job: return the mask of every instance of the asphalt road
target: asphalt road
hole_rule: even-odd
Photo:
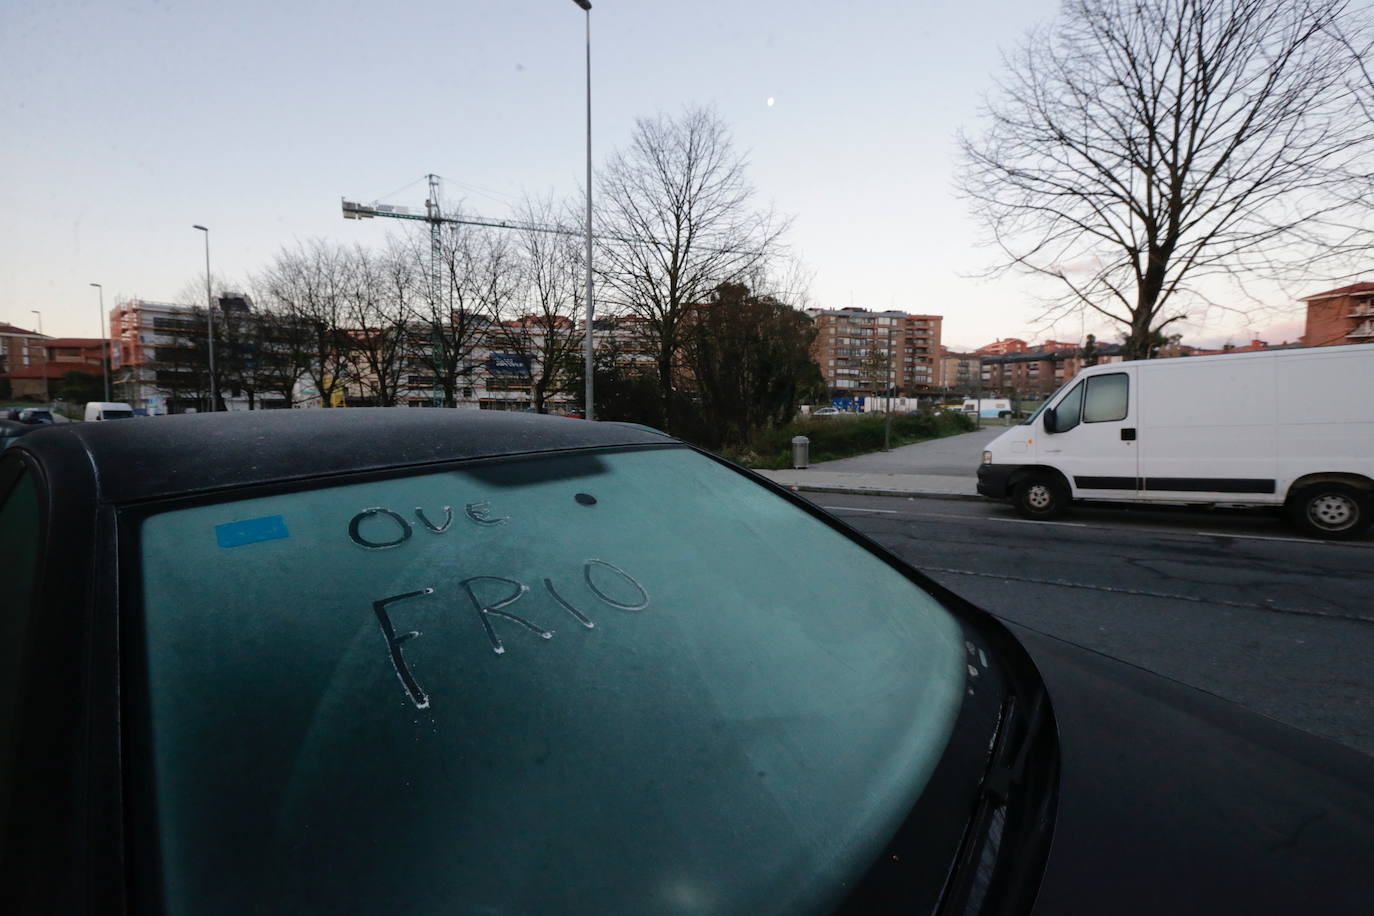
[[[1374,534],[1348,544],[1300,538],[1267,513],[1081,507],[1059,522],[1028,522],[997,503],[816,493],[807,495],[957,593],[993,613],[1216,694],[1284,722],[1374,755]]]

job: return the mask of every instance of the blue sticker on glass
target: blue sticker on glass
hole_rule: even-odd
[[[282,515],[274,515],[220,524],[215,527],[218,544],[221,548],[230,548],[265,541],[290,537]]]

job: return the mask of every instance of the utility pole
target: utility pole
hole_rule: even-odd
[[[99,312],[102,341],[102,362],[104,385],[104,395],[107,402],[111,401],[111,359],[108,333],[109,325],[108,318],[103,307],[103,286],[99,283],[90,283],[89,285],[97,288],[99,295]]]
[[[206,226],[195,224],[192,228],[204,232],[204,240],[206,272],[208,366],[210,382],[210,413],[218,410],[219,394],[215,360],[215,322],[214,315],[215,305],[211,287],[209,231]]]
[[[890,323],[888,327],[887,356],[887,377],[886,381],[888,385],[883,450],[889,452],[890,446],[892,415],[892,395],[894,366],[893,343],[893,336],[894,324]],[[895,322],[895,318],[889,319]]]
[[[44,390],[44,402],[50,406],[51,401],[49,390],[49,384],[47,372],[47,363],[46,342],[40,344],[40,351]],[[42,318],[40,310],[30,310],[37,317],[38,325],[38,333],[41,339],[43,335],[42,326]]]
[[[573,0],[586,13],[586,226],[586,263],[585,370],[585,401],[584,418],[589,421],[594,420],[594,310],[592,260],[593,255],[592,218],[592,162],[591,75],[590,14],[592,8],[590,0]]]

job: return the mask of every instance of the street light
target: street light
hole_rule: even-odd
[[[105,399],[108,403],[111,399],[110,357],[108,333],[108,323],[103,304],[103,286],[99,283],[90,283],[89,285],[98,289],[99,295],[99,317],[101,329],[102,349],[102,360]]]
[[[50,405],[49,389],[49,385],[47,373],[46,344],[41,344],[40,348],[40,352],[42,360],[42,371],[44,390],[44,401]],[[29,310],[37,317],[38,325],[38,333],[41,338],[43,336],[41,311],[37,310]]]
[[[586,271],[585,393],[585,420],[594,420],[594,356],[592,254],[592,158],[591,133],[591,75],[590,14],[592,7],[590,0],[573,0],[586,14],[586,147]]]
[[[210,258],[209,249],[209,231],[207,227],[197,224],[192,228],[205,233],[206,286],[208,325],[208,356],[210,383],[210,412],[217,410],[218,394],[217,377],[215,369],[214,340],[214,305],[211,290]]]

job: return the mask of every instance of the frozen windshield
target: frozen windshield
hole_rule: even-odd
[[[153,770],[168,913],[289,912],[794,912],[825,908],[860,876],[917,797],[945,746],[965,691],[965,649],[959,625],[940,605],[885,563],[795,506],[727,468],[685,449],[654,449],[511,461],[168,511],[143,522],[141,548]]]

